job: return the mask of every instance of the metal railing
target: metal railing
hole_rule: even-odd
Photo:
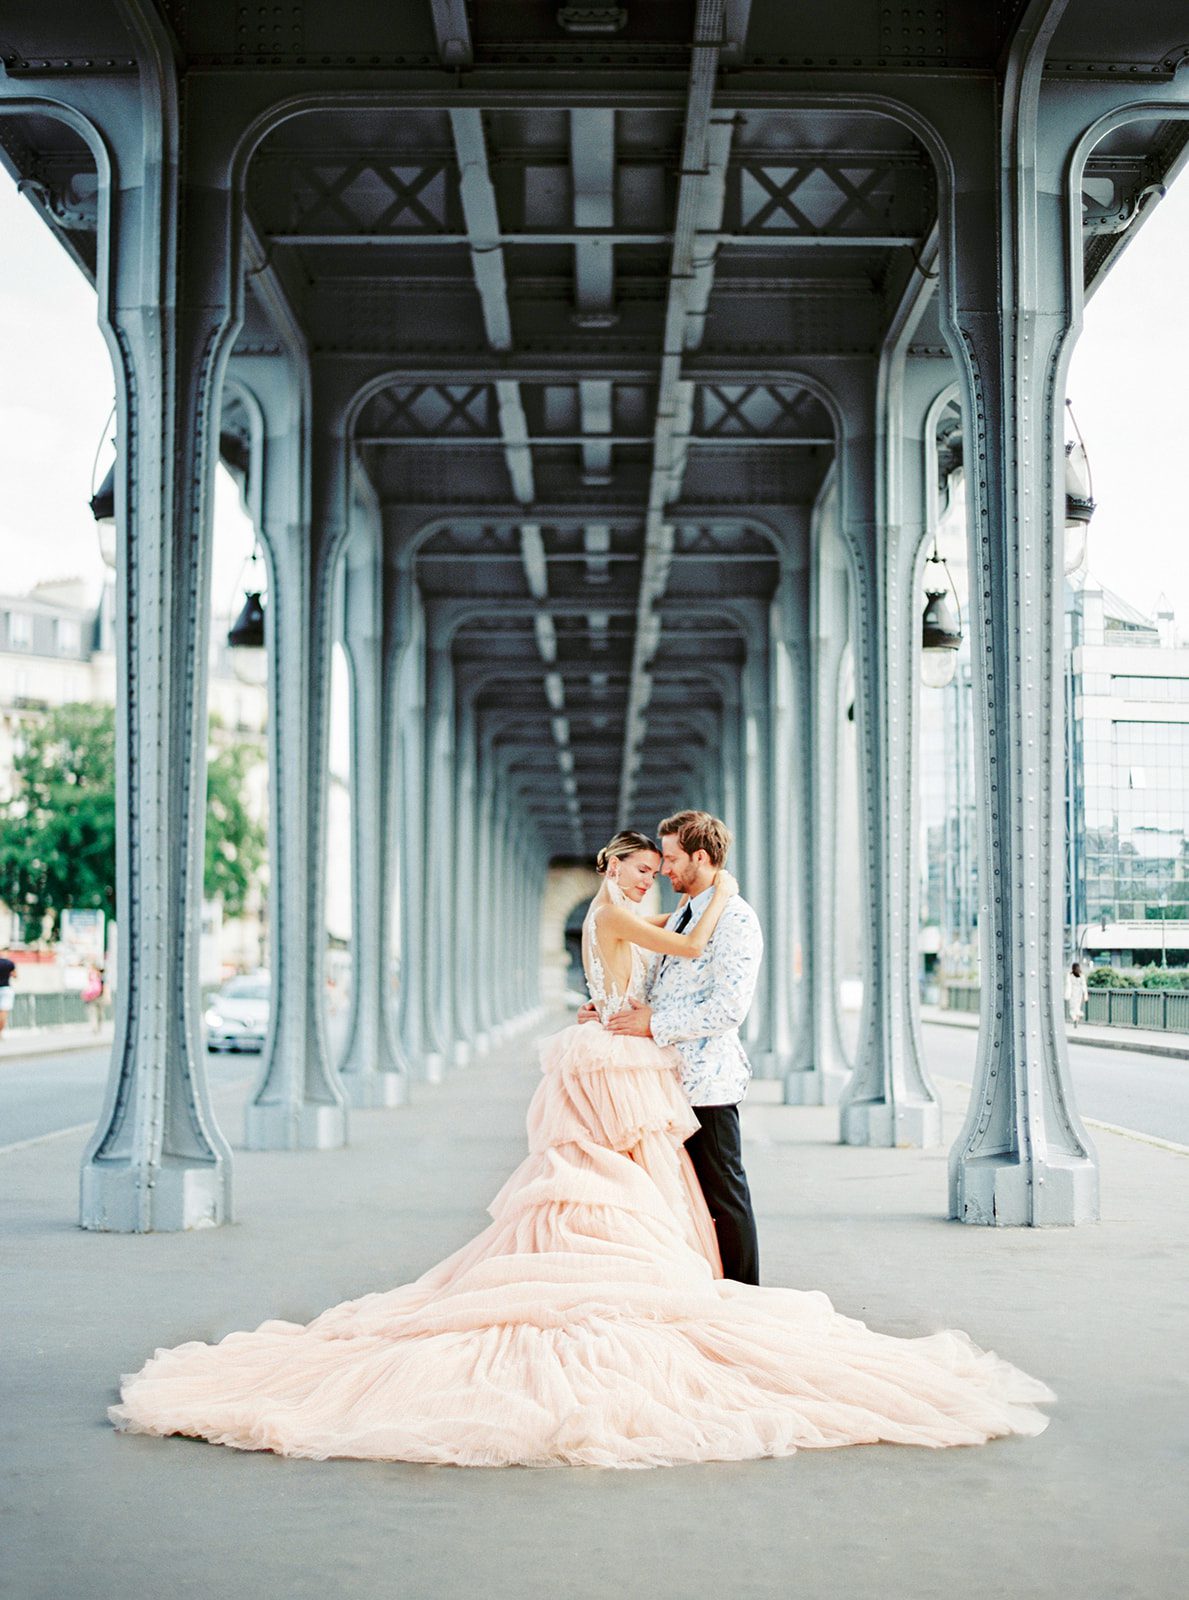
[[[1089,990],[1086,1014],[1086,1022],[1142,1029],[1189,1032],[1189,991],[1099,988]]]
[[[1084,1021],[1089,1024],[1136,1028],[1145,1030],[1189,1033],[1189,990],[1161,990],[1090,988]],[[957,1012],[978,1013],[980,1001],[980,991],[977,985],[942,985],[942,1008]]]
[[[15,992],[9,1026],[13,1029],[50,1027],[81,1023],[88,1020],[87,1008],[78,992],[21,992]]]
[[[943,984],[941,988],[942,1004],[944,1010],[978,1013],[980,1006],[980,988],[976,985]]]

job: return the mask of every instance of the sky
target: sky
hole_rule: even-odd
[[[20,595],[41,581],[81,577],[97,598],[105,574],[89,504],[94,485],[112,459],[110,417],[114,396],[110,356],[98,327],[95,291],[6,173],[0,169],[0,591]],[[221,467],[216,471],[211,601],[214,615],[231,617],[239,612],[254,535],[231,476]],[[348,694],[345,664],[336,648],[331,695],[330,761],[333,772],[345,778],[349,768]]]
[[[95,461],[114,400],[111,360],[97,323],[96,296],[89,283],[9,177],[0,170],[0,486],[0,592],[20,594],[43,580],[81,576],[97,595],[104,573],[89,505]],[[238,610],[238,580],[252,545],[252,533],[229,475],[219,470],[215,496],[216,543],[212,580],[212,607],[218,615]],[[100,474],[112,458],[109,446],[99,464]]]
[[[1068,390],[1090,457],[1097,508],[1090,530],[1089,567],[1101,582],[1150,615],[1162,590],[1173,603],[1181,633],[1189,640],[1189,498],[1184,477],[1189,458],[1189,296],[1184,263],[1189,259],[1189,178],[1182,178],[1152,211],[1102,287],[1086,307],[1084,330],[1073,356]],[[97,590],[103,573],[89,507],[93,465],[113,399],[110,359],[97,326],[94,291],[5,173],[0,173],[0,591],[19,594],[42,580],[79,575]],[[238,610],[239,584],[253,537],[230,478],[220,469],[216,489],[212,603],[217,614]]]
[[[1147,218],[1085,308],[1083,332],[1072,357],[1067,390],[1090,460],[1096,509],[1089,531],[1089,569],[1107,586],[1151,616],[1162,590],[1173,603],[1180,635],[1189,643],[1189,268],[1189,176],[1183,174]]]

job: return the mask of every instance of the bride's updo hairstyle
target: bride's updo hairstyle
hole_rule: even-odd
[[[641,832],[633,830],[625,830],[616,834],[598,853],[596,860],[596,871],[603,876],[613,860],[621,860],[641,851],[648,851],[660,856],[662,852],[659,843]]]

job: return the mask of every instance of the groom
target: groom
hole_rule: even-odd
[[[737,894],[729,900],[703,956],[694,959],[662,958],[654,966],[646,1004],[632,1000],[631,1008],[610,1018],[605,1026],[616,1033],[650,1037],[662,1046],[675,1045],[681,1059],[682,1086],[702,1127],[685,1143],[715,1225],[725,1277],[750,1284],[759,1283],[758,1242],[747,1179],[742,1162],[739,1111],[752,1072],[737,1032],[751,1007],[764,943],[756,912]],[[686,810],[662,821],[659,827],[663,856],[661,871],[678,894],[689,896],[688,903],[670,916],[667,926],[681,933],[698,920],[712,899],[716,871],[725,864],[732,836],[722,821],[705,812]],[[579,1019],[590,1020],[594,1010],[584,1006]]]

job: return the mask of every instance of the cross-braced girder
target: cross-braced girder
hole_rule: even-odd
[[[325,876],[326,692],[341,557],[344,625],[355,676],[353,826],[361,988],[378,997],[393,969],[376,886],[398,880],[403,934],[398,1051],[378,998],[352,1035],[355,1103],[385,1103],[411,1061],[430,1078],[532,1007],[536,897],[547,856],[589,859],[619,821],[645,824],[690,799],[722,812],[739,832],[738,862],[772,942],[750,1049],[796,1103],[826,1103],[846,1076],[835,1010],[840,790],[837,724],[852,709],[859,767],[856,841],[867,1008],[841,1129],[848,1141],[928,1142],[938,1115],[915,1040],[912,775],[916,557],[954,464],[966,467],[980,738],[981,929],[996,970],[969,1119],[954,1154],[951,1205],[968,1221],[1071,1221],[1095,1214],[1093,1154],[1072,1105],[1054,982],[1058,604],[1053,562],[1061,383],[1085,288],[1094,288],[1186,162],[1184,6],[1159,0],[1127,12],[1095,0],[793,7],[770,0],[628,0],[622,7],[509,6],[496,0],[246,7],[62,0],[6,18],[0,51],[0,158],[76,260],[98,280],[120,398],[122,796],[129,988],[110,1105],[83,1168],[88,1226],[186,1226],[223,1219],[229,1158],[205,1106],[191,999],[202,833],[194,817],[205,746],[201,687],[211,471],[218,451],[248,480],[271,561],[277,1029],[249,1115],[249,1143],[333,1143],[343,1138],[347,1092],[329,1063],[312,982]],[[786,877],[764,856],[767,837],[790,842]],[[499,951],[498,986],[479,957]]]

